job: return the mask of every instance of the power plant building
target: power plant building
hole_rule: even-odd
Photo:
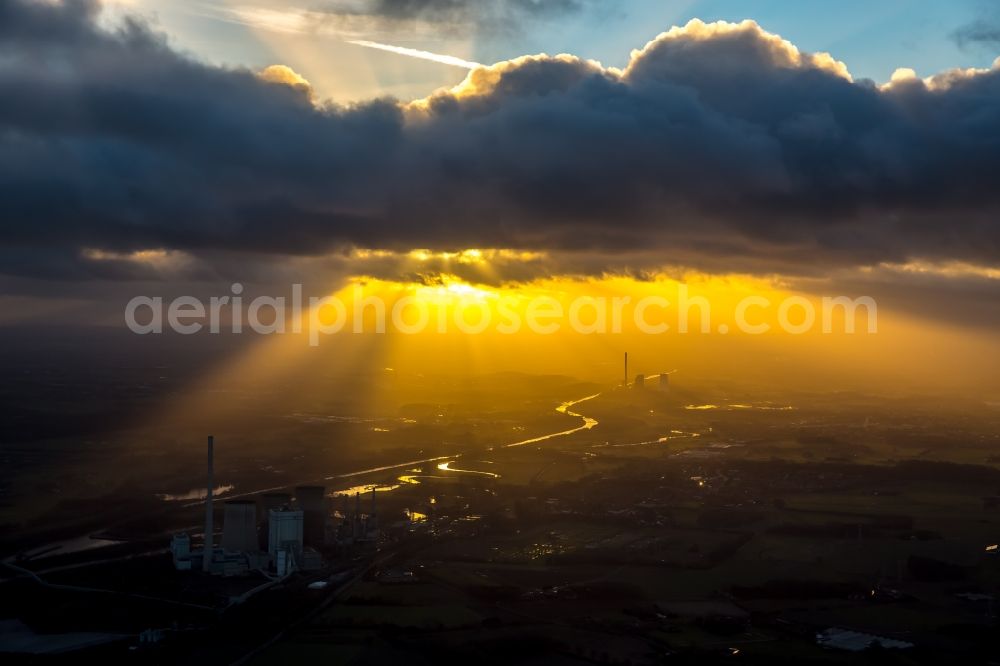
[[[259,495],[260,515],[262,522],[262,528],[259,535],[259,549],[263,551],[268,551],[269,529],[269,515],[271,510],[275,510],[290,507],[292,503],[292,497],[289,493],[279,492],[272,492]]]
[[[304,518],[303,511],[285,508],[276,510],[272,509],[269,513],[269,531],[268,552],[274,563],[277,575],[282,576],[286,575],[301,567],[298,563],[302,556],[303,550],[303,526]]]
[[[181,571],[188,571],[192,569],[191,553],[191,540],[189,535],[185,533],[180,533],[173,536],[171,543],[170,550],[175,568]]]
[[[290,549],[299,554],[303,547],[303,528],[304,516],[302,510],[280,509],[269,511],[269,529],[268,552],[271,556],[277,559],[277,555],[280,550]]]
[[[305,529],[309,525],[308,538],[318,546],[322,545],[325,533],[326,507],[325,489],[321,486],[305,486],[295,489],[301,508],[292,508],[292,496],[286,493],[268,493],[260,496],[261,512],[255,500],[247,499],[225,501],[221,543],[217,546],[214,539],[214,438],[209,436],[207,451],[207,482],[203,547],[193,549],[191,536],[183,533],[174,535],[170,544],[170,551],[175,569],[185,571],[199,571],[209,574],[227,576],[242,576],[272,565],[280,576],[299,570],[314,570],[322,567],[323,561],[320,552],[304,545]],[[264,530],[258,529],[258,517],[264,518]]]

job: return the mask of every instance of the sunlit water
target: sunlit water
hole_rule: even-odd
[[[788,411],[796,409],[792,406],[786,405],[775,405],[768,403],[757,403],[753,404],[737,403],[721,405],[714,404],[686,405],[683,409],[696,411],[709,410],[721,410],[725,411],[740,410],[773,411]]]
[[[524,440],[506,445],[507,448],[522,446],[535,443],[543,442],[554,438],[566,436],[585,430],[591,429],[598,425],[598,420],[572,411],[569,408],[581,403],[598,397],[601,394],[596,394],[576,400],[564,402],[555,410],[568,416],[582,419],[583,423],[578,427],[541,436]]]

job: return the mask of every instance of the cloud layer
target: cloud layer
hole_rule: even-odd
[[[87,251],[126,253],[153,248],[199,253],[223,250],[252,253],[318,255],[348,246],[396,249],[486,247],[601,253],[659,252],[665,262],[806,269],[926,259],[996,265],[1000,251],[1000,70],[948,72],[925,81],[902,73],[886,86],[852,80],[845,66],[825,54],[806,54],[751,22],[707,25],[697,21],[662,34],[634,54],[623,72],[570,56],[530,56],[472,71],[464,84],[409,105],[386,98],[348,107],[316,103],[308,84],[285,67],[259,74],[204,65],[172,51],[162,37],[133,21],[110,33],[97,27],[95,1],[39,2],[0,0],[0,199],[3,203],[0,270],[13,274],[70,275],[87,266]]]

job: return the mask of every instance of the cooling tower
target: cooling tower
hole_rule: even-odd
[[[316,548],[321,547],[325,540],[325,524],[327,516],[327,503],[324,486],[301,486],[294,489],[299,508],[303,511],[304,522],[303,527],[303,540],[305,545]]]
[[[233,500],[225,502],[225,510],[223,528],[222,546],[226,551],[235,552],[253,552],[259,550],[256,526],[256,503],[252,500]]]

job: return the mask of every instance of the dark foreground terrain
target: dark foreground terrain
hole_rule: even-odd
[[[258,417],[256,430],[218,437],[216,481],[221,498],[261,498],[261,493],[312,482],[326,486],[331,524],[350,514],[353,493],[375,491],[380,530],[376,542],[327,545],[322,569],[295,574],[277,584],[260,574],[228,579],[174,571],[167,549],[171,532],[185,530],[201,540],[203,444],[192,436],[165,449],[168,427],[123,428],[103,437],[104,447],[132,460],[132,477],[108,484],[88,455],[60,457],[57,474],[15,475],[10,484],[0,602],[0,648],[19,661],[170,663],[431,663],[800,663],[991,663],[1000,575],[1000,472],[995,454],[1000,416],[990,404],[950,407],[934,400],[842,395],[764,396],[674,385],[666,391],[600,386],[567,379],[505,376],[474,384],[416,378],[395,399],[353,414],[318,407]],[[5,456],[49,446],[72,450],[68,439],[8,445]],[[47,469],[44,458],[22,461],[28,471]],[[23,499],[48,486],[37,503]]]

